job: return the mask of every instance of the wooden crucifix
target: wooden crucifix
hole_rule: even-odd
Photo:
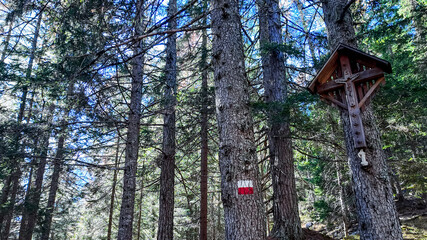
[[[381,84],[385,83],[384,73],[391,73],[391,67],[390,63],[384,60],[368,54],[347,45],[341,44],[334,50],[331,56],[310,84],[308,88],[311,93],[320,95],[320,97],[328,103],[338,107],[343,111],[348,111],[351,125],[351,131],[356,149],[362,149],[367,147],[361,114]]]

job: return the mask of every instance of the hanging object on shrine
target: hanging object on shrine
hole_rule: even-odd
[[[360,149],[366,148],[366,142],[362,119],[360,114],[370,102],[372,98],[381,85],[385,84],[384,73],[391,73],[392,71],[390,63],[384,60],[363,52],[355,48],[342,44],[340,44],[334,51],[329,59],[309,85],[308,89],[313,94],[319,94],[321,99],[325,100],[328,103],[339,108],[343,111],[348,111],[351,125],[351,129],[354,142],[355,148]]]

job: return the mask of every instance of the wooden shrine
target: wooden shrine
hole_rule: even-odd
[[[369,103],[374,94],[379,88],[379,86],[385,83],[384,73],[391,73],[392,69],[390,63],[384,60],[368,54],[347,45],[341,44],[334,50],[331,56],[310,84],[308,88],[312,94],[319,94],[321,98],[328,103],[338,107],[342,110],[348,111],[350,119],[352,133],[356,149],[361,149],[366,148],[366,143],[362,119],[360,114]]]

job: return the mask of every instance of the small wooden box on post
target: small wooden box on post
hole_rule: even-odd
[[[342,111],[348,111],[351,125],[351,130],[356,150],[359,149],[363,154],[363,149],[367,147],[365,137],[362,119],[360,114],[370,102],[371,99],[379,88],[380,85],[385,84],[384,73],[391,73],[392,69],[390,63],[384,60],[368,54],[349,46],[340,43],[326,63],[311,82],[308,88],[312,94],[319,94],[321,99],[325,100],[329,104],[336,106]]]

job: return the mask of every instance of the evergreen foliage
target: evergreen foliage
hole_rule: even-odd
[[[216,100],[211,59],[212,36],[209,13],[203,1],[178,1],[177,28],[168,30],[167,1],[145,0],[140,10],[144,12],[143,33],[135,37],[136,0],[98,0],[36,1],[7,0],[0,13],[0,235],[14,239],[20,238],[21,219],[30,212],[36,211],[33,239],[41,239],[47,225],[49,212],[53,213],[48,239],[117,239],[123,184],[127,127],[129,122],[133,61],[138,56],[144,55],[139,138],[133,230],[133,239],[156,239],[159,215],[160,167],[161,163],[165,81],[165,58],[166,40],[172,33],[177,35],[177,81],[175,179],[174,239],[199,239],[201,118],[206,105],[208,120],[208,239],[223,239],[225,226],[222,200],[218,153],[220,146],[215,109]],[[288,121],[290,125],[301,223],[314,222],[336,237],[344,236],[343,219],[347,217],[353,231],[357,223],[354,198],[339,114],[306,90],[307,85],[329,56],[325,25],[322,19],[322,9],[318,1],[282,0],[280,12],[284,44],[259,42],[258,9],[253,1],[239,1],[246,69],[254,127],[256,151],[263,197],[269,231],[273,225],[273,196],[268,147],[268,127],[267,112],[276,109],[272,123]],[[360,0],[353,3],[349,9],[356,24],[357,41],[362,50],[391,62],[393,70],[371,104],[376,113],[396,200],[421,202],[419,206],[426,207],[427,196],[427,0]],[[288,95],[285,102],[265,103],[263,93],[261,56],[270,51],[284,52]],[[48,205],[55,165],[59,166],[58,185],[52,209]],[[39,166],[43,169],[39,203],[33,202]],[[208,70],[207,100],[203,96],[201,75],[203,66]],[[202,49],[202,32],[207,29],[207,50]],[[135,51],[137,42],[144,42],[140,52]],[[16,184],[16,197],[12,197],[14,180]],[[8,218],[11,226],[6,228]]]

